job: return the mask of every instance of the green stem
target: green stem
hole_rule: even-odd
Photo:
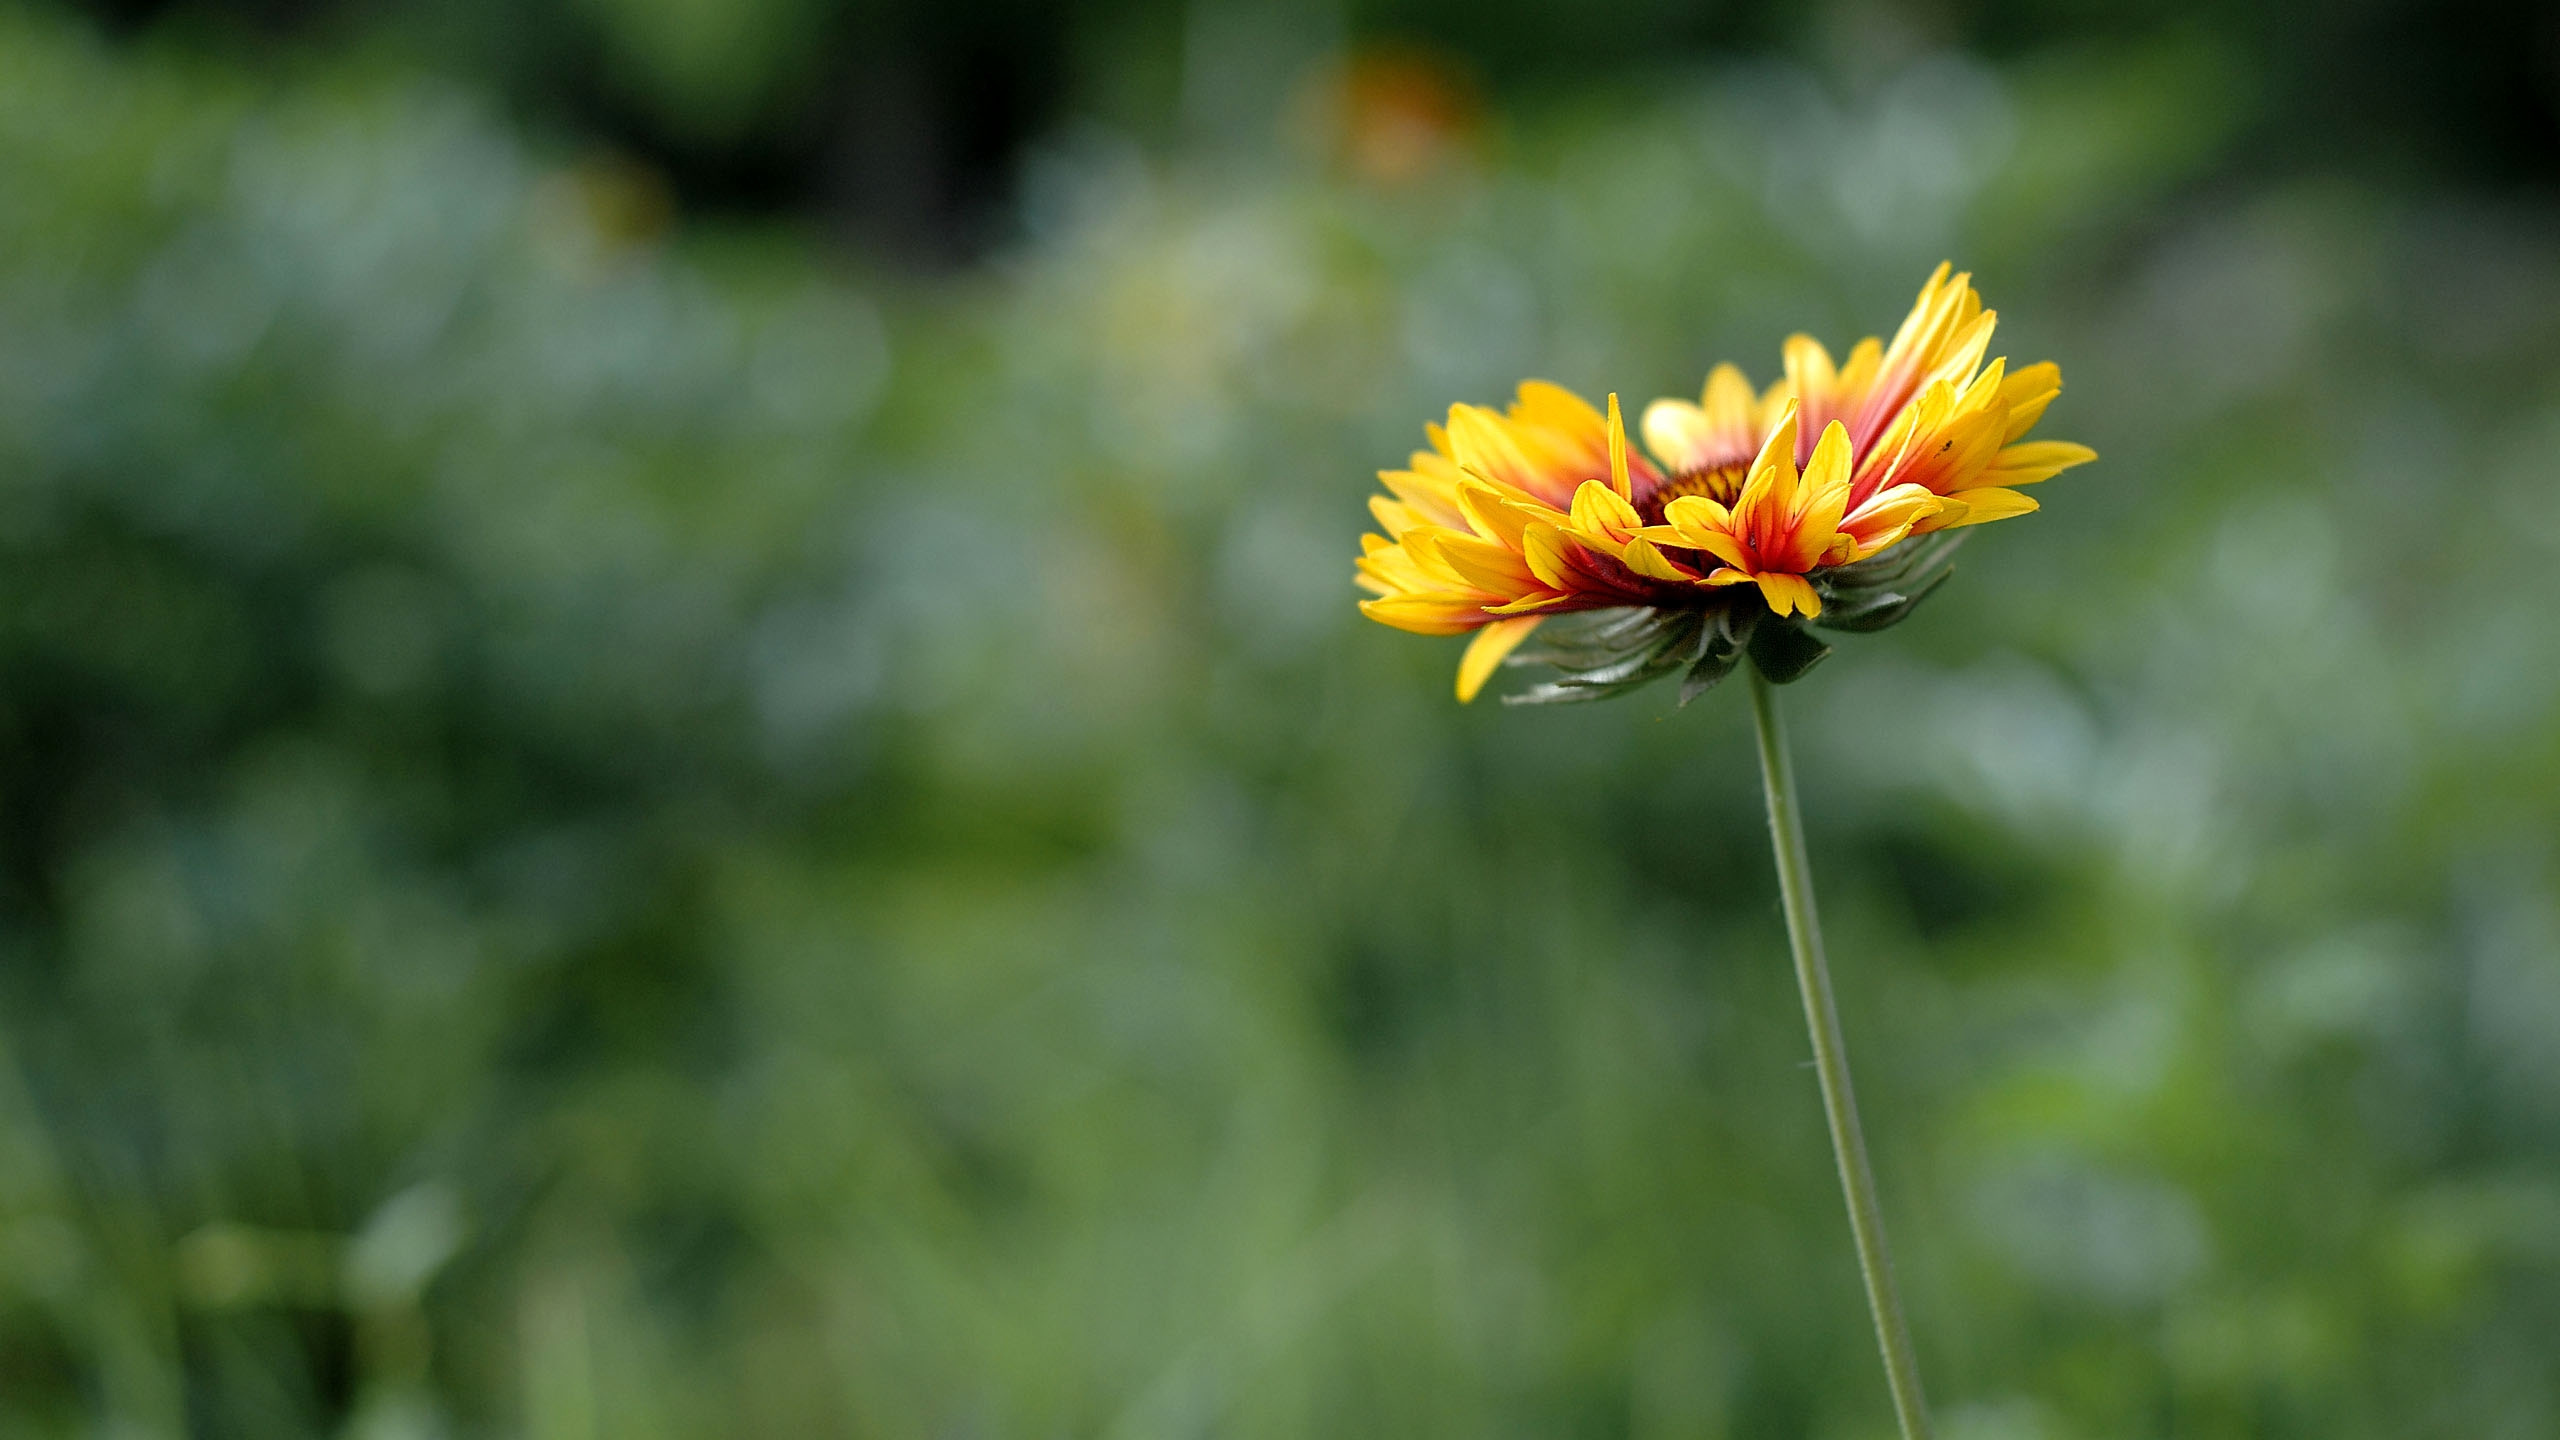
[[[1772,843],[1798,981],[1810,1031],[1820,1086],[1860,1264],[1903,1440],[1928,1440],[1932,1433],[1902,1309],[1856,1105],[1819,929],[1791,760],[1772,685],[1746,662],[1756,721]]]

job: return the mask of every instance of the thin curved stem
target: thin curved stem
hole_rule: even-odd
[[[1825,1110],[1883,1361],[1904,1440],[1928,1440],[1932,1434],[1898,1290],[1857,1110],[1820,933],[1791,760],[1772,685],[1746,662],[1757,729],[1771,837],[1799,986],[1808,1022]]]

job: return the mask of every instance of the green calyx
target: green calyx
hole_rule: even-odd
[[[1506,659],[1506,665],[1545,665],[1558,672],[1554,679],[1502,697],[1507,705],[1589,702],[1619,696],[1678,672],[1682,675],[1679,702],[1684,706],[1726,678],[1745,658],[1771,684],[1792,684],[1832,652],[1830,646],[1810,633],[1812,629],[1871,634],[1899,623],[1948,576],[1961,533],[1940,533],[1901,545],[1865,561],[1814,573],[1810,578],[1824,605],[1819,618],[1772,615],[1754,586],[1731,586],[1715,604],[1692,608],[1617,608],[1556,617],[1541,627],[1534,641]]]

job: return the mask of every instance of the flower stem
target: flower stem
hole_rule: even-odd
[[[1932,1433],[1900,1300],[1857,1110],[1821,938],[1790,755],[1772,684],[1746,662],[1757,730],[1772,844],[1798,981],[1811,1035],[1817,1072],[1858,1256],[1903,1440],[1928,1440]]]

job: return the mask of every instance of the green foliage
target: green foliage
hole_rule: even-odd
[[[1932,263],[1978,255],[2006,355],[2064,366],[2047,429],[2104,455],[1968,545],[1966,575],[1888,635],[1856,638],[1788,695],[1843,1008],[1924,1370],[1951,1437],[2536,1435],[2560,1428],[2547,1336],[2560,1326],[2560,870],[2549,798],[2559,791],[2559,265],[2542,212],[2358,177],[2217,179],[2229,136],[2125,87],[1939,55],[1847,92],[1775,65],[1690,74],[1516,115],[1405,188],[1340,180],[1283,150],[1194,160],[1075,130],[1034,158],[1003,263],[931,285],[868,272],[782,227],[655,222],[648,176],[525,139],[472,94],[369,68],[264,76],[5,10],[0,36],[0,1434],[254,1436],[1857,1436],[1887,1427],[1777,916],[1746,720],[1731,692],[1520,712],[1449,701],[1456,651],[1358,621],[1348,576],[1365,494],[1440,408],[1539,373],[1589,392],[1689,394],[1719,357],[1767,377],[1791,328],[1840,344],[1893,323]],[[2102,208],[2071,183],[2088,155],[2144,188]],[[1897,574],[1836,619],[1928,592]]]

